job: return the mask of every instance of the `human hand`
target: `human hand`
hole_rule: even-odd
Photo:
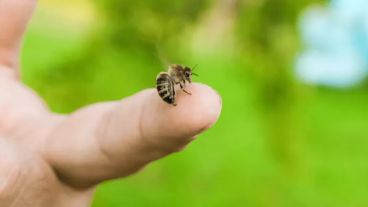
[[[123,100],[114,102],[100,103],[85,107],[69,115],[60,115],[51,112],[39,96],[20,82],[18,72],[18,53],[23,32],[35,4],[35,0],[0,0],[0,206],[24,207],[28,206],[37,207],[80,207],[89,205],[93,195],[94,188],[97,184],[106,180],[127,176],[136,172],[149,163],[169,154],[180,150],[188,144],[197,135],[207,129],[217,121],[221,108],[221,101],[217,93],[207,86],[200,84],[192,84],[187,88],[194,94],[191,96],[178,92],[178,106],[174,107],[163,102],[154,89],[145,90]]]

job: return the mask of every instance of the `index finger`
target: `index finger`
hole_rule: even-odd
[[[46,158],[65,182],[77,187],[87,187],[108,179],[126,176],[135,172],[150,162],[183,148],[197,135],[214,124],[220,115],[221,107],[221,101],[219,95],[212,89],[206,85],[194,83],[186,87],[193,95],[189,95],[179,92],[176,107],[168,104],[161,100],[156,90],[152,89],[145,90],[121,101],[99,104],[81,110],[65,120],[50,136],[46,146]]]
[[[18,63],[18,53],[22,37],[33,10],[37,0],[1,0],[0,3],[0,64],[8,66],[12,68],[16,67]]]

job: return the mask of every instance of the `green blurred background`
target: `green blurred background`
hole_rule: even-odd
[[[88,104],[100,101],[120,99],[148,87],[154,87],[156,74],[166,68],[166,63],[180,63],[190,66],[198,65],[196,71],[200,76],[196,80],[210,85],[220,93],[223,99],[223,111],[218,123],[184,151],[155,162],[138,174],[125,179],[107,182],[98,187],[93,203],[94,207],[117,206],[198,207],[237,206],[262,207],[358,207],[368,206],[368,133],[367,86],[340,90],[304,85],[298,82],[293,74],[294,59],[301,46],[296,23],[301,11],[312,3],[326,3],[320,0],[173,0],[146,0],[140,1],[118,0],[41,0],[26,36],[22,59],[24,81],[41,94],[55,112],[67,113]]]

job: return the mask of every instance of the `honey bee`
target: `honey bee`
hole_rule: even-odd
[[[172,64],[174,65],[170,65],[168,71],[159,73],[156,79],[156,88],[160,97],[166,102],[175,106],[177,105],[176,102],[176,94],[175,85],[179,85],[181,90],[189,95],[191,95],[191,93],[185,90],[185,86],[187,82],[190,83],[192,82],[192,75],[198,75],[192,72],[194,71],[189,67],[177,64]]]

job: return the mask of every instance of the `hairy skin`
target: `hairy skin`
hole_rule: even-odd
[[[93,196],[94,188],[97,184],[107,180],[127,176],[138,171],[150,162],[182,149],[197,135],[212,126],[218,118],[221,110],[221,101],[217,93],[207,86],[200,84],[192,84],[187,88],[193,95],[189,96],[179,91],[178,98],[178,106],[174,107],[163,102],[157,94],[156,89],[147,89],[123,100],[92,105],[78,110],[70,115],[61,115],[51,112],[41,98],[19,80],[18,55],[21,40],[27,23],[36,4],[35,0],[0,0],[0,207],[78,207],[89,206]]]

